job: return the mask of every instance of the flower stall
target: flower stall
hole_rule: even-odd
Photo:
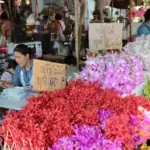
[[[112,36],[106,40],[111,46],[104,48],[105,54],[101,54],[101,56],[87,57],[86,66],[76,76],[76,80],[71,82],[66,87],[66,66],[58,65],[46,62],[43,65],[41,61],[37,60],[38,64],[33,70],[34,74],[34,90],[43,92],[38,95],[32,91],[32,97],[27,98],[27,103],[18,111],[10,110],[4,118],[4,120],[0,128],[0,134],[4,141],[4,145],[1,140],[1,146],[5,146],[3,150],[137,150],[142,145],[141,150],[148,147],[147,142],[150,138],[150,105],[149,101],[150,95],[150,80],[146,81],[150,67],[150,63],[149,59],[150,55],[149,48],[150,48],[149,44],[150,36],[137,38],[135,42],[129,43],[122,50],[122,42],[118,42],[122,37],[122,27],[118,36],[118,38],[113,32],[109,32]],[[60,85],[62,88],[54,88],[49,92],[44,92],[49,90],[49,84],[53,85],[55,81],[53,80],[49,83],[49,77],[55,77],[60,78]],[[110,40],[116,38],[115,42],[119,43],[119,47],[114,47],[109,42]],[[136,14],[141,17],[141,12],[144,13],[144,9],[141,8]],[[79,43],[76,43],[76,55],[78,56]],[[79,29],[76,17],[76,35]],[[16,95],[20,95],[19,100],[24,98],[18,93],[22,91],[16,91]],[[6,89],[3,94],[12,97],[7,94],[8,89]],[[35,88],[35,82],[38,87],[40,84],[40,88]],[[130,12],[130,17],[136,12]],[[51,76],[49,72],[56,72]],[[42,76],[39,70],[40,66],[41,68]],[[117,33],[119,32],[119,28],[116,29]],[[46,68],[51,66],[51,70]],[[78,10],[75,15],[78,16]],[[90,47],[94,49],[94,45]],[[61,83],[65,83],[63,87]],[[117,53],[110,53],[115,51]],[[13,90],[11,94],[15,93]],[[77,41],[79,40],[77,35]]]
[[[101,88],[98,83],[91,84],[85,81],[78,80],[71,83],[64,89],[58,90],[53,92],[45,93],[37,97],[28,98],[29,103],[19,112],[13,111],[9,112],[6,116],[0,130],[1,135],[5,138],[5,148],[12,150],[65,150],[79,150],[77,149],[86,150],[133,150],[150,138],[149,132],[150,128],[149,126],[150,120],[150,103],[143,97],[139,97],[132,95],[123,97],[118,93],[106,88],[106,89]]]

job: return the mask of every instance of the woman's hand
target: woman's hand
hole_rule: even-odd
[[[0,81],[0,87],[5,88],[10,88],[14,87],[13,84],[5,81]]]

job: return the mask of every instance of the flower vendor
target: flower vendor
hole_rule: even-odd
[[[28,86],[32,86],[32,68],[33,64],[32,55],[32,50],[25,45],[23,44],[18,45],[14,50],[14,53],[15,59],[18,65],[15,70],[13,77],[12,83],[1,82],[1,86],[2,86],[6,88],[7,88],[15,86],[23,87]]]
[[[150,34],[150,9],[149,9],[145,12],[144,16],[145,20],[144,24],[143,22],[142,25],[138,28],[137,32],[137,36],[148,35]]]
[[[15,58],[18,65],[15,71],[13,79],[13,85],[16,86],[32,86],[32,70],[33,62],[32,57],[33,55],[32,50],[25,45],[21,44],[22,45],[19,45],[15,48],[14,53]]]

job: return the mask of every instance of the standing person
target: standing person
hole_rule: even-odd
[[[55,29],[57,33],[60,37],[61,42],[62,41],[65,41],[65,37],[63,33],[65,29],[65,25],[63,21],[62,20],[62,16],[60,14],[56,14],[55,17]]]
[[[33,50],[29,48],[25,45],[23,44],[21,44],[17,46],[16,47],[14,51],[14,53],[15,59],[18,65],[15,70],[14,72],[13,79],[11,84],[6,82],[1,82],[1,86],[5,87],[8,88],[6,87],[11,87],[15,86],[24,87],[28,86],[32,87],[33,81],[32,73],[33,65]]]
[[[145,12],[144,16],[145,20],[138,29],[137,32],[137,36],[148,35],[150,34],[150,9],[149,9]]]
[[[12,28],[12,24],[8,17],[7,13],[5,12],[3,12],[0,17],[0,20],[2,24],[1,31],[2,29],[2,35],[7,39],[5,40],[11,41]]]
[[[26,35],[25,28],[25,23],[21,21],[20,15],[18,14],[17,14],[15,19],[14,22],[14,27],[12,31],[11,41],[14,43],[18,43],[28,41],[28,39]]]

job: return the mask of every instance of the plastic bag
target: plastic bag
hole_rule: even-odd
[[[31,89],[29,88],[20,87],[16,87],[14,88],[10,88],[4,89],[2,93],[1,92],[1,97],[6,99],[10,101],[18,101],[25,100],[30,97],[38,94],[36,93]]]

